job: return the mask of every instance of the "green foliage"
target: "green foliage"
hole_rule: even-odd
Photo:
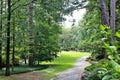
[[[58,53],[60,51],[60,47],[58,38],[61,31],[61,26],[58,24],[63,21],[63,15],[64,7],[62,6],[66,6],[66,0],[46,0],[48,1],[40,0],[41,1],[37,0],[33,1],[33,17],[32,15],[33,21],[33,26],[34,27],[30,28],[29,21],[29,0],[20,1],[20,0],[17,1],[13,0],[11,3],[11,18],[10,25],[11,23],[10,32],[10,45],[11,54],[14,46],[14,54],[20,56],[21,59],[25,59],[27,60],[30,54],[29,52],[30,50],[30,46],[34,46],[32,47],[32,51],[34,51],[34,62],[39,61],[50,61],[54,59],[57,55],[57,51]],[[6,49],[6,41],[7,37],[6,34],[7,26],[6,28],[7,13],[8,15],[7,10],[6,5],[7,7],[7,1],[2,0],[0,3],[3,1],[3,5],[1,6],[0,7],[0,11],[2,7],[3,9],[3,15],[1,11],[0,16],[0,22],[3,28],[2,29],[2,37],[0,36],[1,41],[2,45],[0,45],[0,46],[4,46],[2,47],[2,51],[0,51],[0,53],[2,52],[5,53]],[[32,44],[30,40],[32,38],[33,42]],[[30,34],[30,30],[32,35],[32,37]],[[31,44],[33,45],[30,45]]]
[[[104,27],[106,26],[100,25],[100,29],[101,31],[105,31],[106,28]]]
[[[116,36],[119,38],[120,38],[120,30],[116,32]]]
[[[88,79],[89,80],[97,80],[95,79],[100,80],[111,80],[116,79],[114,80],[119,80],[120,78],[119,73],[120,75],[120,65],[113,60],[110,60],[105,59],[98,61],[98,63],[94,64],[92,64],[92,65],[87,67],[86,70],[91,72],[91,74]]]
[[[61,51],[60,50],[60,47],[58,41],[59,43],[58,36],[61,31],[61,27],[60,29],[59,25],[53,24],[49,25],[48,23],[38,22],[40,23],[36,24],[37,27],[35,31],[37,32],[35,32],[36,36],[35,34],[35,40],[34,38],[35,42],[35,49],[34,60],[37,61],[52,61],[56,56],[57,58],[57,52]]]
[[[11,17],[10,21],[7,22],[8,16],[8,12],[7,8],[10,9],[7,6],[7,1],[1,0],[0,3],[1,4],[0,9],[0,31],[1,35],[0,36],[0,43],[1,43],[0,47],[2,47],[0,51],[1,54],[6,52],[4,51],[8,50],[6,48],[6,44],[9,44],[10,46],[10,50],[7,52],[13,53],[18,56],[20,56],[21,59],[28,60],[30,53],[29,51],[33,51],[34,61],[36,64],[36,61],[50,61],[55,60],[53,59],[57,57],[57,54],[60,50],[60,46],[58,37],[61,32],[61,27],[60,22],[64,21],[63,14],[67,14],[72,12],[71,9],[74,9],[77,7],[82,7],[78,3],[83,4],[87,1],[77,1],[75,0],[71,2],[72,1],[64,0],[33,0],[33,15],[31,16],[33,20],[32,26],[27,23],[32,22],[31,20],[30,22],[30,17],[29,4],[30,4],[29,0],[23,0],[25,1],[18,0],[16,1],[14,0],[10,2],[11,6],[10,8],[11,10],[9,14]],[[6,24],[7,23],[10,22],[10,30],[9,32]],[[7,41],[5,40],[10,39],[10,43],[6,43]],[[7,36],[6,34],[7,30],[10,36]],[[5,62],[4,55],[3,57],[3,61]],[[72,45],[70,48],[75,46]],[[32,50],[30,50],[31,48],[32,45]],[[69,11],[66,10],[70,9]],[[67,45],[66,49],[68,47]],[[15,62],[17,60],[16,58]],[[74,8],[73,6],[74,4]],[[31,26],[33,27],[30,27]],[[9,37],[11,38],[8,38]]]
[[[72,43],[71,37],[72,37],[71,33],[71,29],[69,28],[62,28],[62,33],[61,33],[59,38],[60,40],[61,49],[67,51],[71,50],[71,46],[72,44],[71,41]]]
[[[112,39],[113,39],[111,35],[112,34],[110,28],[106,26],[100,26],[101,28],[101,33],[103,36],[102,40],[102,44],[101,47],[105,49],[105,55],[106,55],[108,59],[104,59],[97,62],[99,63],[93,64],[85,69],[91,72],[91,73],[88,79],[89,80],[97,80],[95,79],[100,80],[119,80],[120,78],[119,73],[120,75],[120,65],[118,64],[120,60],[118,52],[118,43],[113,42]],[[106,39],[103,39],[104,38]]]
[[[116,21],[116,35],[113,36],[113,33],[110,27],[111,26],[107,26],[99,23],[103,22],[101,20],[101,10],[98,8],[100,7],[99,4],[100,0],[95,0],[97,1],[89,1],[87,5],[88,6],[92,6],[92,9],[91,7],[87,7],[86,9],[86,13],[83,18],[84,18],[79,24],[75,31],[74,36],[77,32],[78,41],[79,39],[78,45],[79,43],[79,50],[84,50],[85,52],[87,48],[87,50],[92,52],[92,59],[97,60],[104,58],[107,58],[99,61],[97,62],[99,63],[93,63],[91,66],[87,67],[87,70],[91,72],[91,75],[90,75],[88,80],[119,80],[120,78],[119,74],[120,74],[119,70],[120,66],[119,64],[120,60],[120,54],[119,56],[120,49],[119,45],[120,37],[120,33],[119,29],[120,29],[119,23],[120,13],[119,15],[120,9],[119,11],[120,6],[120,4],[119,6],[120,1],[117,1],[116,8],[116,16],[117,14]],[[107,8],[109,11],[110,2],[111,1],[106,1]],[[94,4],[94,8],[93,6]]]

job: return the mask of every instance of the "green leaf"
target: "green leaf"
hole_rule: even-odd
[[[109,55],[108,58],[112,60],[113,59],[114,59],[113,55]]]
[[[120,65],[116,62],[113,60],[111,60],[111,65],[114,70],[118,72],[120,71]]]
[[[119,38],[120,38],[120,30],[116,32],[116,36]]]
[[[109,44],[105,43],[104,43],[102,47],[105,48],[110,48]]]
[[[110,49],[116,51],[117,50],[116,46],[110,46]]]
[[[100,30],[103,31],[106,29],[105,26],[101,25],[100,26]]]
[[[113,77],[111,75],[107,75],[103,77],[102,80],[109,80]]]

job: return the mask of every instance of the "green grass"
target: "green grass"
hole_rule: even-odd
[[[40,80],[49,80],[54,77],[56,76],[56,74],[60,72],[68,69],[74,66],[75,61],[81,57],[85,56],[89,56],[91,54],[83,52],[68,51],[63,51],[59,54],[61,55],[53,61],[51,62],[42,62],[42,64],[40,65],[46,66],[50,66],[47,68],[42,70],[38,70],[39,69],[41,69],[41,67],[33,67],[31,68],[23,66],[24,67],[17,67],[15,68],[15,72],[13,73],[19,73],[24,72],[37,70],[37,71],[34,72],[40,75]],[[11,77],[0,76],[0,80],[12,80],[14,79],[10,76]]]
[[[45,70],[52,71],[54,72],[52,73],[57,73],[65,70],[74,66],[76,60],[84,56],[89,56],[90,54],[86,52],[82,52],[68,51],[63,51],[59,54],[61,55],[53,61],[51,62],[43,62],[42,64],[48,65],[52,65],[47,69]]]

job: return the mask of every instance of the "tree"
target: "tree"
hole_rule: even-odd
[[[116,24],[115,20],[116,22],[116,12],[115,14],[116,10],[115,12],[116,8],[116,0],[111,0],[110,7],[110,27],[112,31],[113,41],[114,42],[115,41],[114,37],[116,32],[116,27],[115,29],[116,25],[114,24]]]
[[[65,7],[69,6],[67,4],[68,0],[46,0],[48,1],[40,0],[41,1],[37,0],[33,1],[34,0],[16,0],[10,1],[12,0],[6,0],[8,1],[1,0],[0,3],[1,4],[0,9],[0,40],[0,68],[2,68],[2,65],[3,63],[5,67],[6,65],[6,71],[5,75],[8,76],[10,75],[10,66],[15,66],[16,57],[14,56],[20,56],[22,60],[23,59],[24,59],[26,63],[26,60],[29,59],[29,65],[32,66],[34,61],[50,61],[54,59],[57,55],[57,51],[58,53],[60,51],[60,47],[58,38],[60,33],[61,33],[61,28],[59,24],[63,21],[63,15],[65,8]],[[6,62],[1,63],[3,62],[1,61],[4,60],[4,56],[6,55]],[[11,54],[12,56],[12,61],[11,58]],[[37,56],[37,58],[35,57],[33,56]]]
[[[101,12],[102,16],[101,14],[102,19],[103,20],[101,20],[103,25],[105,25],[110,26],[110,27],[112,31],[112,42],[114,42],[115,30],[115,24],[116,16],[115,12],[116,8],[116,0],[110,0],[110,9],[109,7],[110,11],[109,13],[108,11],[107,13],[106,4],[104,0],[100,0],[101,8]],[[108,17],[108,13],[110,14]],[[110,23],[109,21],[110,18]]]
[[[2,29],[3,25],[1,24],[3,24],[2,20],[3,10],[3,6],[2,8],[3,4],[3,0],[1,0],[0,4],[1,3],[0,13],[1,11],[0,16],[0,39],[1,37],[0,44],[0,71],[2,68]]]
[[[30,41],[29,44],[30,45],[29,48],[30,50],[29,49],[30,54],[29,59],[29,66],[33,66],[33,61],[34,47],[34,38],[33,40],[34,36],[33,33],[34,35],[33,28],[33,0],[30,0],[29,9],[29,28],[30,26],[29,30],[30,28],[29,33],[30,40],[29,38]]]
[[[10,59],[10,56],[9,58],[10,52],[10,31],[11,17],[11,0],[8,0],[8,4],[7,7],[8,5],[8,10],[7,23],[7,44],[6,57],[6,76],[9,76],[10,74],[10,61],[9,63]]]
[[[109,20],[106,7],[105,0],[100,0],[101,10],[101,22],[104,26],[105,25],[109,26]]]

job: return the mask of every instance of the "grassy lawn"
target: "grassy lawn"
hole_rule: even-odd
[[[90,54],[89,53],[81,52],[67,51],[63,51],[59,54],[61,55],[53,61],[51,62],[42,62],[41,65],[45,65],[50,67],[47,68],[42,70],[38,70],[39,69],[42,69],[38,67],[34,68],[24,68],[20,67],[15,69],[17,74],[18,70],[19,72],[22,71],[26,71],[24,70],[28,71],[26,70],[31,71],[32,71],[37,69],[37,71],[35,71],[35,75],[37,73],[39,75],[41,76],[39,76],[40,80],[49,80],[51,78],[55,77],[57,73],[58,73],[65,70],[70,68],[74,66],[75,61],[81,57],[85,56],[89,56]],[[14,77],[9,76],[11,77],[8,77],[0,76],[0,80],[13,80],[13,78]],[[14,79],[14,80],[18,80],[16,79]]]
[[[44,62],[41,64],[52,65],[47,69],[46,70],[50,69],[55,70],[53,71],[57,73],[63,71],[74,66],[75,61],[80,58],[84,56],[88,56],[91,54],[83,52],[67,51],[63,51],[59,54],[61,55],[53,61],[51,62]]]

